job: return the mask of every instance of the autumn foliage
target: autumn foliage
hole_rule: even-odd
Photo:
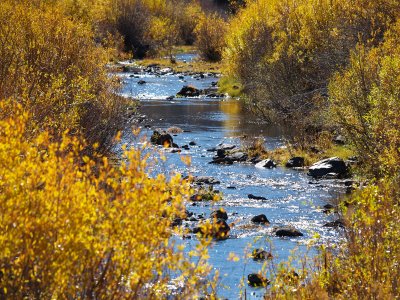
[[[173,292],[168,286],[175,285],[180,296],[196,295],[202,292],[201,280],[209,270],[205,263],[204,242],[189,254],[183,255],[183,248],[173,242],[171,225],[174,219],[185,215],[185,201],[190,190],[189,183],[176,174],[151,176],[147,173],[149,157],[139,149],[132,149],[123,153],[124,162],[117,166],[111,165],[106,157],[99,158],[95,161],[80,154],[84,144],[65,133],[59,142],[52,142],[50,133],[43,131],[30,141],[26,140],[28,115],[21,106],[2,101],[0,105],[1,110],[13,108],[14,115],[0,120],[0,296],[15,299],[29,298],[46,299],[58,298],[89,299],[161,298]]]

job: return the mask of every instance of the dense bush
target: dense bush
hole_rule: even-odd
[[[52,130],[55,138],[67,129],[73,134],[83,134],[89,143],[99,142],[102,150],[106,150],[110,146],[112,139],[116,132],[124,126],[127,105],[126,101],[117,95],[118,86],[114,79],[110,78],[106,73],[105,66],[108,60],[105,50],[95,44],[90,25],[71,20],[57,4],[44,4],[39,5],[22,1],[16,5],[13,1],[2,1],[0,9],[0,99],[11,98],[22,105],[30,114],[30,134],[47,127]],[[1,115],[14,113],[2,110]]]
[[[194,30],[201,12],[200,6],[194,1],[175,0],[171,1],[160,0],[156,1],[142,0],[109,0],[112,4],[113,9],[109,18],[110,28],[114,27],[124,38],[126,51],[131,51],[134,56],[141,58],[147,55],[157,53],[160,49],[169,51],[175,45],[180,43],[191,44],[194,42]],[[114,26],[112,21],[115,20]]]
[[[196,44],[200,52],[201,57],[205,60],[212,61],[217,61],[221,60],[223,51],[225,44],[225,34],[227,26],[225,22],[218,14],[214,14],[208,15],[203,14],[199,21],[195,30],[196,38]]]
[[[341,126],[354,145],[358,155],[363,163],[368,175],[377,177],[398,175],[400,159],[400,38],[400,19],[387,34],[384,44],[369,50],[364,46],[359,46],[352,54],[350,66],[344,71],[336,75],[331,82],[329,91],[335,122]]]
[[[391,0],[383,1],[314,0],[284,1],[249,0],[246,5],[231,22],[227,40],[227,48],[224,55],[232,75],[236,76],[243,85],[249,107],[269,120],[294,124],[304,130],[314,127],[319,131],[326,121],[320,114],[327,106],[326,98],[328,81],[334,72],[347,64],[350,51],[359,42],[373,45],[380,42],[387,27],[400,12],[400,2]]]
[[[54,299],[58,298],[77,299],[157,299],[166,297],[174,292],[183,298],[191,298],[202,293],[204,285],[201,280],[209,270],[204,261],[206,240],[189,254],[184,255],[181,247],[174,244],[170,238],[172,233],[171,225],[174,219],[185,215],[185,201],[191,191],[188,182],[173,174],[150,177],[147,171],[149,156],[138,149],[131,149],[123,154],[124,162],[119,166],[113,167],[105,157],[99,157],[96,162],[79,153],[84,145],[77,139],[64,134],[60,142],[52,142],[50,133],[43,131],[30,141],[26,139],[26,125],[31,116],[12,101],[1,101],[0,110],[12,110],[13,114],[0,120],[0,298],[15,299]],[[168,288],[175,284],[176,290]]]

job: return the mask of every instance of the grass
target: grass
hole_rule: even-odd
[[[239,97],[242,95],[243,91],[242,85],[234,78],[230,76],[224,76],[219,80],[218,85],[220,94],[221,93],[226,93],[232,97]]]
[[[315,153],[308,149],[295,148],[290,145],[283,148],[278,148],[273,150],[268,153],[269,157],[278,163],[284,165],[290,158],[295,157],[304,157],[305,161],[305,166],[309,166],[320,160],[330,157],[338,157],[343,159],[347,159],[354,155],[354,151],[351,146],[345,145],[333,145],[328,148],[324,148],[320,153]]]

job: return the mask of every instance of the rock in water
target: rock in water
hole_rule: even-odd
[[[250,220],[254,223],[264,224],[268,224],[270,223],[266,216],[264,214],[260,214],[260,215],[255,216]]]
[[[331,158],[325,159],[318,162],[312,165],[309,169],[308,175],[313,177],[316,178],[320,178],[325,176],[329,174],[337,174],[337,177],[341,177],[345,176],[348,172],[348,168],[345,162],[341,159],[337,157],[333,157]]]
[[[302,157],[292,157],[291,160],[290,158],[286,164],[286,167],[289,168],[303,167],[304,165],[304,158]]]
[[[220,209],[213,211],[210,216],[213,219],[222,219],[226,221],[228,218],[227,212],[223,209],[221,207]]]
[[[172,136],[169,134],[165,132],[161,133],[157,131],[154,131],[152,135],[150,140],[151,142],[152,143],[156,145],[161,145],[165,147],[171,147],[174,145]]]
[[[177,93],[177,96],[186,97],[195,97],[199,96],[201,91],[198,89],[190,85],[186,85],[188,86],[183,86],[181,90]]]
[[[253,260],[260,260],[271,259],[273,258],[272,254],[262,249],[257,249],[259,248],[252,250],[252,256]]]
[[[256,164],[255,166],[259,168],[267,168],[269,169],[274,168],[276,167],[276,163],[270,159],[266,159],[264,160],[263,160]]]
[[[254,273],[248,275],[248,285],[254,287],[264,287],[268,285],[269,284],[269,280],[262,276],[262,275]]]
[[[280,227],[275,230],[275,232],[276,236],[283,237],[294,237],[303,236],[303,234],[299,231],[293,227],[289,226],[283,226],[285,227]]]
[[[254,194],[248,194],[248,198],[250,199],[259,200],[267,200],[265,197],[253,195]]]

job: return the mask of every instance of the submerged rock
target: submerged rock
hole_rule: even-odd
[[[267,200],[267,198],[261,196],[257,196],[252,194],[248,194],[248,198],[250,199],[259,200]]]
[[[279,227],[275,229],[275,235],[279,237],[294,237],[303,236],[303,234],[299,231],[293,227],[289,226],[282,226],[284,227]]]
[[[318,162],[312,165],[309,169],[308,175],[313,177],[316,178],[321,178],[328,175],[329,173],[329,177],[333,177],[334,174],[336,174],[336,177],[344,177],[348,172],[348,168],[345,162],[341,159],[337,157],[333,157],[331,158],[325,159]]]

